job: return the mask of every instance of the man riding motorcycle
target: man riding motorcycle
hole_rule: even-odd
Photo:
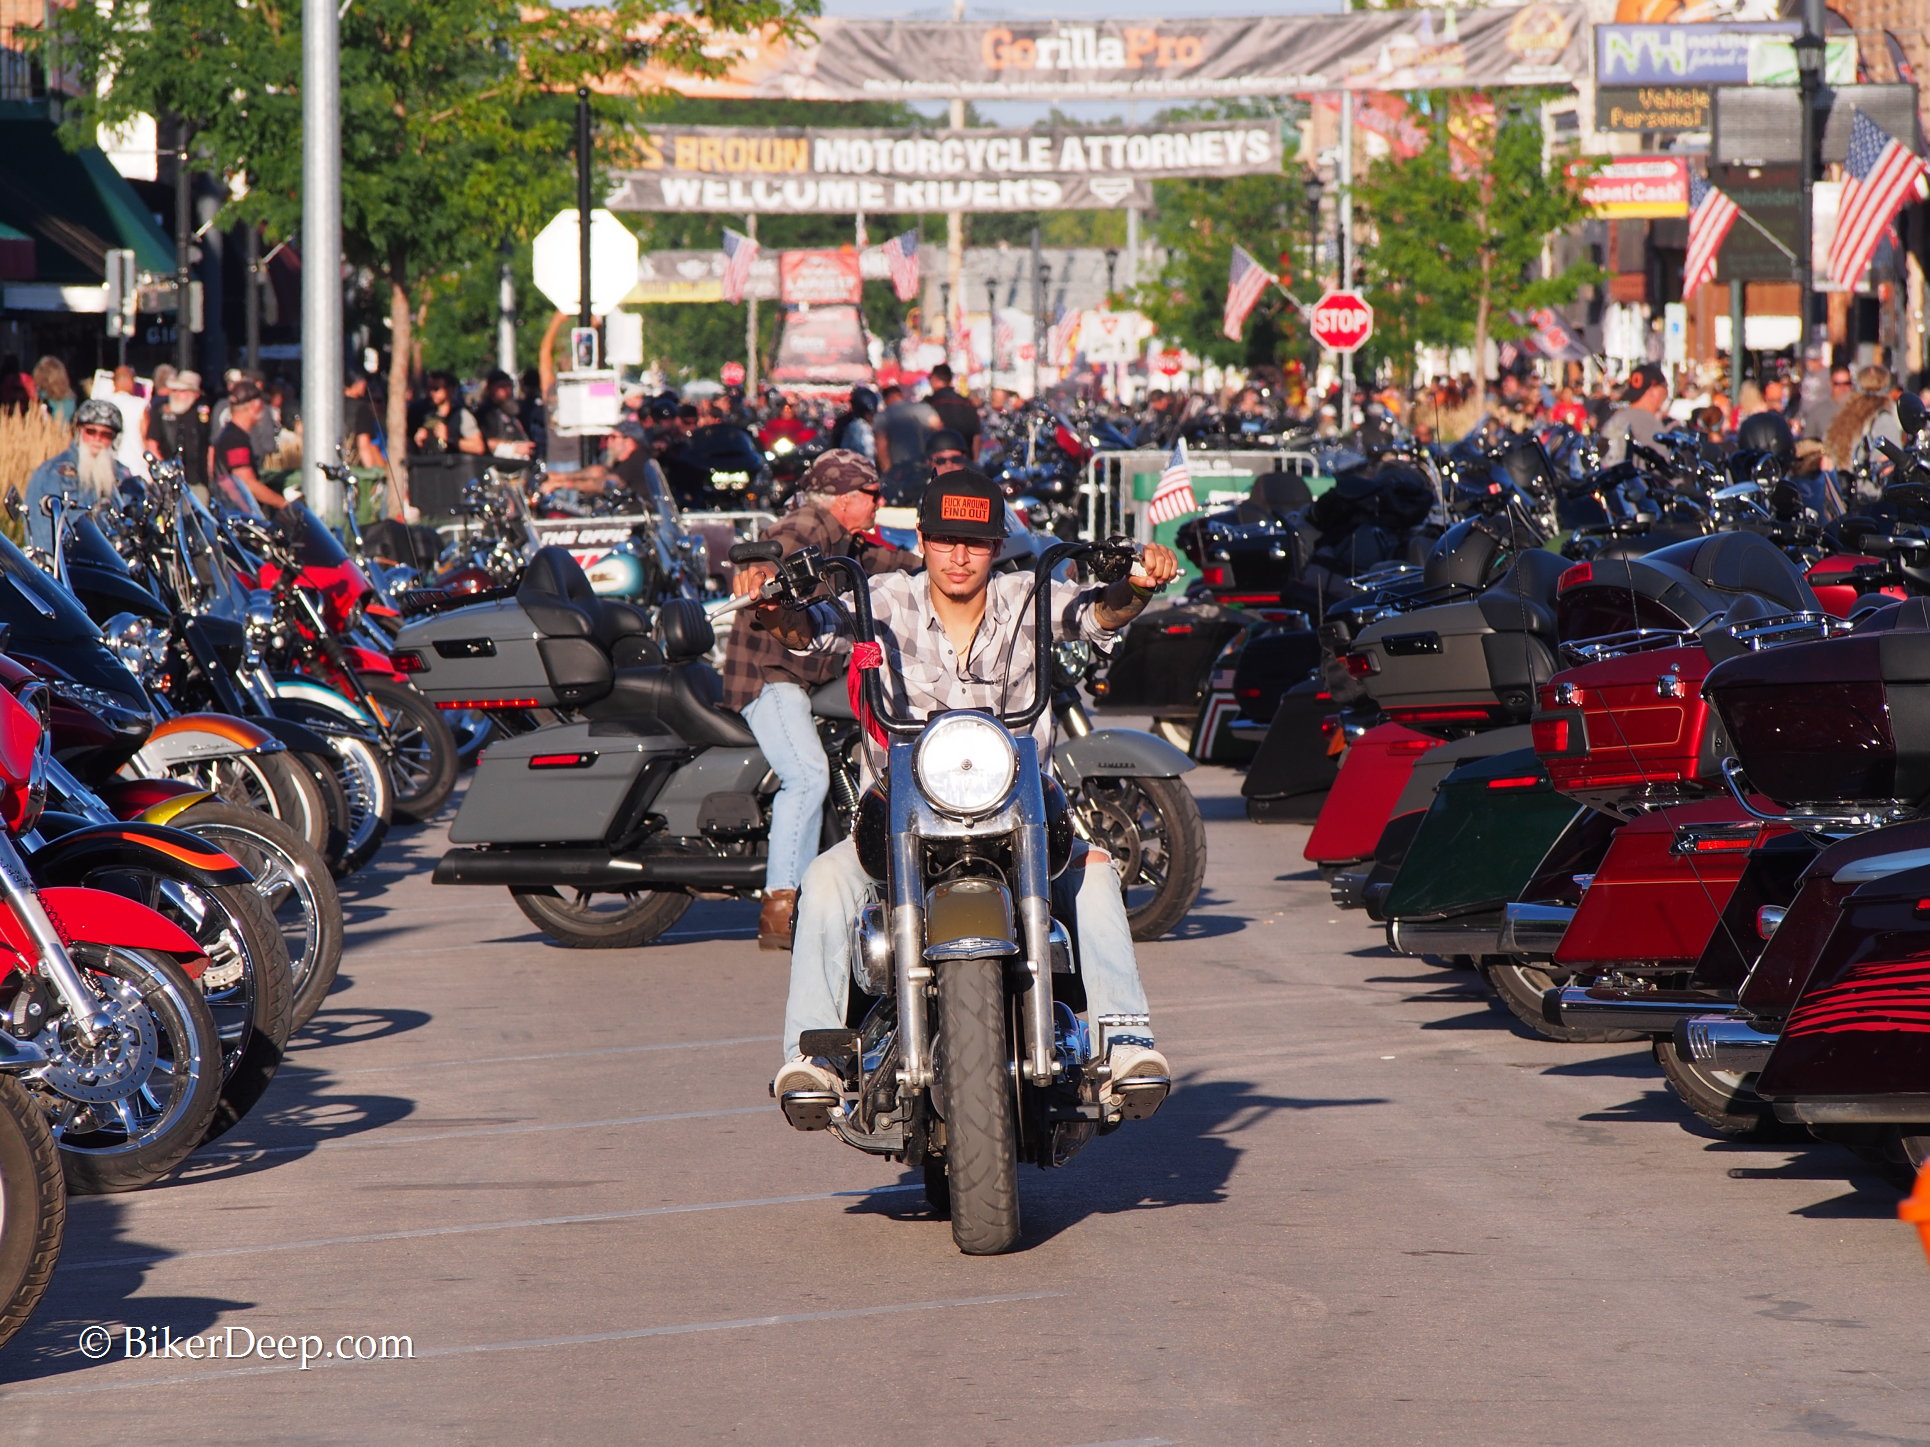
[[[731,630],[723,665],[724,703],[740,711],[780,782],[771,810],[770,845],[758,937],[761,949],[789,949],[800,874],[816,853],[823,806],[830,786],[829,766],[812,720],[811,691],[836,677],[839,661],[830,654],[798,658],[767,632],[748,625]],[[879,477],[871,463],[854,452],[836,448],[817,457],[801,482],[799,506],[764,532],[764,540],[781,544],[787,553],[813,545],[827,556],[853,556],[868,573],[919,567],[922,561],[916,554],[872,542],[863,537],[874,521],[880,497]],[[741,597],[769,574],[743,569],[734,579],[734,591]]]
[[[886,693],[901,710],[989,709],[1000,713],[1035,696],[1039,659],[1026,635],[1034,580],[1029,574],[992,575],[1004,524],[1004,497],[997,484],[977,470],[960,469],[933,479],[920,505],[919,532],[928,570],[923,577],[893,573],[871,581],[871,605],[884,659]],[[851,924],[878,887],[862,868],[854,841],[847,839],[816,858],[800,885],[781,1067],[771,1091],[839,1091],[839,1074],[798,1051],[803,1032],[843,1026],[851,974]],[[1053,887],[1060,908],[1074,920],[1097,1057],[1111,1065],[1110,1097],[1129,1080],[1170,1079],[1170,1068],[1154,1042],[1117,874],[1107,851],[1090,850],[1070,864]],[[1108,651],[1111,641],[1178,572],[1172,552],[1149,544],[1132,576],[1102,588],[1053,583],[1053,613],[1063,634]],[[807,655],[827,650],[838,618],[827,604],[800,607],[759,603],[756,623],[793,650]],[[1046,710],[1032,730],[1041,758],[1050,757],[1052,714]],[[867,778],[878,775],[885,752],[868,736],[864,762]],[[760,592],[773,571],[760,565],[740,591]]]

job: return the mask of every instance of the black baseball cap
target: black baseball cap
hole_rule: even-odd
[[[1635,368],[1630,372],[1625,391],[1625,397],[1631,401],[1639,398],[1649,390],[1656,387],[1666,387],[1667,383],[1660,369],[1653,365],[1645,364]]]
[[[942,428],[933,431],[926,439],[925,452],[927,457],[942,451],[952,451],[964,455],[967,451],[967,445],[962,435],[956,431],[948,428]]]
[[[928,537],[999,539],[1005,535],[1004,493],[997,483],[983,473],[971,468],[963,468],[942,475],[927,485],[919,509],[919,530]]]

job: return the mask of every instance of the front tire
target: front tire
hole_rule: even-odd
[[[553,941],[568,948],[591,949],[633,948],[653,942],[680,919],[693,901],[689,894],[679,891],[639,891],[627,894],[573,890],[563,892],[551,887],[511,888],[512,897],[525,916]]]
[[[424,823],[434,818],[449,798],[457,780],[460,763],[456,739],[440,711],[411,686],[365,676],[360,681],[388,727],[393,744],[388,762],[393,791],[392,818],[406,823]]]
[[[30,1091],[48,1116],[71,1194],[100,1194],[140,1189],[174,1170],[202,1142],[217,1108],[222,1084],[222,1041],[199,987],[173,959],[156,952],[76,942],[70,951],[92,989],[127,1012],[143,1012],[155,1038],[152,1064],[130,1074],[129,1088],[97,1101],[61,1094],[52,1069],[42,1068]],[[38,1040],[57,1049],[56,1064],[78,1071],[94,1063],[72,1043],[71,1026],[63,1030],[64,1017],[43,1031]]]
[[[1070,796],[1092,841],[1109,850],[1121,877],[1126,911],[1133,940],[1156,940],[1179,926],[1195,903],[1203,883],[1207,854],[1205,831],[1197,801],[1182,779],[1124,776],[1085,779]]]
[[[45,1117],[16,1079],[0,1075],[0,1347],[20,1330],[48,1289],[62,1243],[67,1197],[59,1156]]]
[[[955,1245],[966,1255],[993,1255],[1012,1251],[1021,1234],[1017,1181],[1017,1113],[1006,1028],[1006,1006],[1001,959],[948,961],[939,966],[936,1071],[945,1124],[944,1164],[949,1186],[950,1218]]]

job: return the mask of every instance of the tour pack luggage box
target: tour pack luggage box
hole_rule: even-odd
[[[607,689],[613,671],[607,654],[590,637],[544,636],[518,599],[506,598],[423,616],[405,624],[392,651],[402,656],[414,686],[432,702],[445,707],[550,707],[577,702]]]
[[[1504,580],[1475,598],[1413,610],[1371,623],[1356,634],[1341,662],[1392,720],[1420,729],[1463,729],[1526,719],[1532,710],[1536,688],[1560,670],[1555,651],[1556,615],[1547,600],[1566,563],[1555,555],[1537,551],[1521,554]]]
[[[1539,708],[1531,721],[1536,749],[1555,789],[1582,803],[1620,813],[1630,801],[1652,803],[1722,788],[1717,762],[1728,752],[1701,688],[1712,665],[1704,649],[1696,646],[1657,649],[1615,656],[1562,672],[1538,691]]]
[[[1801,809],[1920,804],[1930,796],[1930,631],[1897,629],[1787,645],[1726,660],[1711,670],[1704,687],[1752,787],[1786,809]]]

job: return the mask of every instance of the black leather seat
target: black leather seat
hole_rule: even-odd
[[[665,603],[659,610],[657,638],[665,663],[617,669],[610,692],[582,711],[590,719],[648,718],[668,727],[692,747],[756,747],[756,739],[739,713],[723,705],[721,678],[703,657],[715,644],[715,634],[701,604],[679,598]]]
[[[1290,514],[1310,505],[1314,499],[1305,478],[1295,474],[1275,471],[1257,476],[1250,488],[1249,497],[1235,506],[1235,521],[1242,523],[1265,522],[1285,522]]]
[[[540,548],[531,559],[518,586],[516,600],[546,637],[591,637],[618,666],[648,660],[652,628],[647,613],[631,604],[598,597],[581,567],[566,549],[553,545]]]
[[[1755,594],[1786,611],[1823,611],[1802,573],[1774,543],[1754,532],[1735,531],[1713,534],[1669,546],[1649,555],[1644,561],[1672,564],[1707,586],[1725,594]]]
[[[1478,600],[1484,620],[1498,631],[1522,631],[1554,641],[1558,635],[1558,617],[1554,606],[1557,582],[1572,564],[1558,555],[1538,548],[1518,553],[1505,575]]]

